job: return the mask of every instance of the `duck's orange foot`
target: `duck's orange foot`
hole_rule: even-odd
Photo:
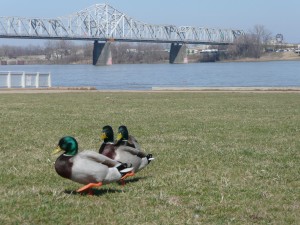
[[[136,174],[132,171],[128,173],[126,173],[123,177],[122,175],[121,180],[125,180],[127,178],[131,176],[134,176]]]
[[[125,179],[131,176],[134,176],[136,174],[132,171],[130,172],[125,174],[120,180],[121,183],[124,187],[125,183]]]
[[[76,192],[81,193],[85,192],[87,191],[89,195],[93,195],[93,192],[91,188],[96,187],[98,187],[102,186],[102,182],[98,182],[100,183],[90,183],[77,190]]]

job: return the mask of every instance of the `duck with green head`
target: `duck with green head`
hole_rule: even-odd
[[[112,127],[108,125],[107,125],[102,128],[102,132],[100,138],[103,141],[99,149],[99,153],[105,155],[110,158],[114,158],[115,157],[115,153],[114,148],[115,148],[114,141],[114,133]]]
[[[142,169],[146,167],[153,159],[152,154],[147,154],[138,148],[130,147],[132,146],[127,145],[128,135],[128,131],[126,127],[124,126],[120,126],[118,132],[118,140],[116,144],[105,144],[109,142],[108,141],[108,140],[112,140],[112,128],[109,126],[104,126],[102,130],[102,135],[101,135],[104,144],[101,145],[100,150],[103,149],[100,153],[114,160],[131,165],[132,165],[133,169],[133,173],[129,175],[133,176],[135,172],[137,172]],[[108,137],[106,138],[103,139],[103,137]],[[105,147],[101,146],[105,145]]]
[[[53,154],[64,152],[55,160],[55,169],[58,174],[63,177],[82,184],[86,185],[76,191],[80,193],[87,191],[92,194],[91,188],[101,186],[101,185],[125,179],[126,174],[130,173],[132,170],[132,168],[128,168],[126,163],[120,163],[96,152],[88,150],[83,151],[78,153],[78,144],[75,138],[70,136],[65,136],[59,140],[58,146],[53,152]]]
[[[117,136],[117,141],[116,145],[121,146],[119,145],[124,145],[132,147],[138,149],[140,149],[140,145],[139,145],[137,140],[134,136],[130,135],[129,134],[127,127],[123,125],[121,125],[120,127],[119,125]]]

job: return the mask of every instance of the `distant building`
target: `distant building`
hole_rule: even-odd
[[[139,51],[137,49],[133,48],[129,49],[126,49],[126,52],[129,53],[137,53]]]
[[[187,49],[187,54],[190,55],[196,54],[200,51],[197,49]]]
[[[187,50],[187,54],[190,55],[197,54],[201,52],[202,50],[207,49],[208,46],[206,45],[191,45],[193,46],[189,46],[189,48]]]

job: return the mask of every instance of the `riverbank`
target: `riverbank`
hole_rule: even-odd
[[[218,62],[254,62],[277,61],[300,61],[300,55],[294,52],[268,52],[270,53],[265,53],[259,58],[241,58],[237,59],[221,60]],[[0,60],[0,65],[53,65],[57,64],[59,65],[60,63],[56,63],[53,61],[46,60],[44,57],[40,56],[23,56],[25,57],[20,57],[13,59],[4,58]],[[198,55],[189,55],[188,58],[189,63],[199,63],[200,56]],[[71,64],[92,64],[92,59],[85,59],[76,62],[68,63]],[[156,63],[161,64],[169,63],[168,59],[163,61],[159,62]],[[61,63],[63,65],[67,65],[65,64]]]
[[[258,62],[277,61],[300,61],[300,55],[294,52],[272,52],[270,53],[265,53],[259,58],[243,58],[232,60],[224,60],[220,62]]]

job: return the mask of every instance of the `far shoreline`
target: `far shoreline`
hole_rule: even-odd
[[[300,54],[290,51],[288,52],[277,52],[265,53],[259,58],[249,58],[245,57],[236,59],[225,59],[214,61],[217,63],[240,62],[262,62],[283,61],[300,61]],[[26,61],[26,59],[22,58],[17,58],[15,59],[7,60],[8,64],[1,64],[1,60],[0,62],[0,66],[25,65],[92,65],[92,61],[90,60],[84,60],[76,62],[66,63],[49,63],[49,61]],[[170,62],[166,61],[159,61],[161,62],[151,63],[113,63],[113,65],[117,65],[136,64],[167,64]],[[188,61],[188,63],[206,63],[208,62],[203,62],[198,60],[198,57],[193,56],[189,56]],[[212,63],[214,62],[210,62],[208,63]]]
[[[275,54],[276,53],[269,54],[265,54],[259,58],[258,59],[254,58],[244,58],[232,60],[225,60],[220,62],[264,62],[281,61],[300,61],[300,56],[293,52],[283,52],[285,53],[281,53]]]

